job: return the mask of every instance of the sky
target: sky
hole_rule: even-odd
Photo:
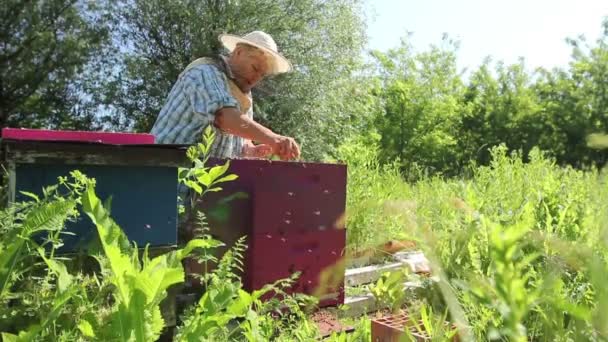
[[[524,57],[526,68],[546,67],[544,68],[566,67],[570,59],[571,49],[564,40],[569,37],[576,37],[582,34],[593,43],[602,33],[601,23],[604,17],[608,16],[608,0],[429,0],[367,0],[365,11],[367,19],[368,49],[386,50],[398,46],[401,37],[411,33],[410,41],[415,51],[424,51],[432,44],[439,45],[444,33],[459,42],[460,46],[457,52],[459,69],[474,69],[481,64],[486,56],[491,56],[494,61],[503,61],[508,64],[517,63],[519,58]]]

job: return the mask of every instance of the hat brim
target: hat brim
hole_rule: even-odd
[[[219,36],[220,42],[231,52],[236,48],[237,44],[241,43],[253,46],[260,49],[264,51],[274,59],[274,67],[273,74],[278,74],[283,73],[290,72],[293,68],[290,62],[284,57],[280,54],[261,45],[256,44],[256,43],[235,35],[229,34],[223,34]]]

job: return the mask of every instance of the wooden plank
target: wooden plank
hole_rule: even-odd
[[[8,203],[9,205],[15,202],[16,190],[16,166],[14,162],[12,161],[8,161]]]
[[[344,317],[355,317],[363,315],[386,308],[386,306],[379,303],[376,299],[371,293],[367,293],[362,295],[346,297],[344,302],[346,309],[341,311]],[[404,291],[410,291],[422,287],[422,284],[418,282],[404,282]]]
[[[348,269],[345,272],[345,286],[356,286],[374,282],[379,279],[382,273],[396,271],[404,267],[408,268],[411,273],[428,272],[428,261],[420,251],[415,252],[395,253],[394,259],[397,261],[392,263],[383,265],[374,265]]]
[[[428,260],[421,251],[414,252],[398,252],[393,255],[394,259],[405,264],[407,264],[410,269],[413,273],[430,273],[430,264]]]
[[[176,167],[189,165],[185,149],[172,148],[161,145],[109,145],[86,143],[31,142],[5,142],[6,148],[6,158],[16,163],[29,164],[33,163],[40,164],[53,164],[58,163],[72,165],[131,165]]]
[[[370,312],[379,310],[379,304],[371,293],[366,295],[347,297],[345,299],[346,310],[342,311],[342,315],[346,317],[354,317],[361,316]]]
[[[373,265],[355,268],[347,269],[345,273],[345,285],[352,287],[372,283],[378,280],[383,273],[387,272],[396,271],[405,267],[412,273],[414,273],[428,270],[428,262],[423,253],[419,251],[414,252],[403,252],[397,253],[393,256],[396,262],[383,265]],[[377,302],[374,296],[370,292],[362,295],[346,297],[344,305],[348,308],[343,312],[343,316],[352,317],[360,316],[371,312],[380,310],[386,308]],[[421,282],[404,282],[404,290],[406,291],[421,287]]]
[[[374,282],[379,279],[382,274],[386,272],[396,271],[406,266],[401,262],[397,262],[384,265],[374,265],[351,269],[346,270],[345,275],[345,286],[356,286],[370,283]]]
[[[96,131],[60,130],[32,129],[18,128],[10,128],[6,127],[2,128],[1,135],[3,140],[30,141],[51,141],[74,142],[90,142],[108,144],[155,144],[155,139],[154,135],[147,133],[112,132]]]

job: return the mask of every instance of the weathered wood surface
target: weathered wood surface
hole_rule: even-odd
[[[407,252],[405,253],[397,253],[393,256],[394,262],[388,264],[367,266],[347,269],[345,273],[345,284],[348,286],[356,286],[373,282],[380,278],[381,275],[386,272],[396,271],[405,267],[412,273],[429,273],[428,261],[424,256],[422,252]]]
[[[89,143],[39,142],[22,142],[4,141],[4,159],[17,163],[57,164],[58,163],[70,165],[130,165],[170,167],[188,166],[189,162],[186,156],[186,147],[153,144],[147,145],[109,145]]]
[[[383,273],[387,272],[396,271],[405,267],[412,273],[428,272],[428,261],[424,256],[422,252],[405,252],[401,253],[396,253],[393,257],[396,262],[382,265],[374,265],[349,269],[345,273],[345,284],[348,286],[356,286],[373,283],[379,279]],[[342,314],[345,316],[352,317],[360,316],[371,312],[380,310],[385,308],[375,298],[370,292],[355,296],[347,296],[344,303],[346,307]],[[403,284],[405,292],[422,287],[422,283],[408,281]]]
[[[400,262],[397,262],[384,265],[374,265],[351,269],[346,270],[345,275],[345,284],[348,286],[356,286],[373,282],[380,278],[381,275],[386,272],[396,271],[406,266]]]

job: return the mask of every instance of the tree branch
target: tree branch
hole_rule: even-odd
[[[17,50],[10,54],[6,56],[0,56],[0,63],[10,60],[17,57],[24,51],[30,48],[32,43],[39,37],[38,32],[44,32],[54,27],[57,20],[63,13],[77,2],[77,0],[71,0],[71,2],[62,8],[44,27],[40,29],[32,28],[33,35],[29,36],[21,45]]]

